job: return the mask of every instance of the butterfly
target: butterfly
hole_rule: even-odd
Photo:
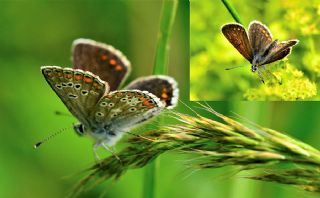
[[[87,135],[91,137],[95,140],[94,149],[95,157],[99,159],[96,153],[96,149],[101,146],[110,151],[109,147],[115,144],[122,136],[126,132],[131,128],[157,115],[165,109],[173,108],[176,104],[178,99],[178,93],[177,82],[171,77],[162,75],[143,77],[136,80],[131,83],[123,89],[119,90],[118,89],[130,71],[130,63],[122,53],[111,46],[88,39],[78,39],[73,42],[72,49],[72,56],[73,68],[64,68],[57,66],[42,66],[41,70],[47,82],[70,111],[80,122],[73,127],[76,133],[81,136]]]
[[[249,25],[248,34],[243,26],[239,24],[235,23],[231,23],[225,24],[222,28],[222,32],[229,42],[238,50],[241,55],[251,63],[251,72],[257,72],[263,83],[264,82],[260,68],[266,69],[265,66],[266,65],[282,59],[290,54],[293,46],[300,42],[296,39],[285,41],[278,43],[278,40],[272,40],[272,35],[269,29],[259,21],[252,21]]]

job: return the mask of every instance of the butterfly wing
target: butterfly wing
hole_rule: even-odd
[[[85,72],[81,70],[76,70],[69,68],[63,68],[56,66],[42,66],[41,69],[43,75],[48,83],[55,92],[66,106],[71,113],[82,123],[89,127],[91,121],[87,119],[92,109],[105,93],[109,93],[109,88],[108,84],[101,80],[90,72]]]
[[[95,124],[95,128],[99,128],[105,131],[109,134],[113,134],[115,135],[137,124],[149,119],[162,111],[165,105],[157,97],[150,93],[146,91],[134,90],[122,90],[120,91],[114,91],[109,93],[102,97],[96,105],[92,112],[91,116],[94,120]],[[92,131],[97,131],[96,129],[92,129]]]
[[[288,41],[282,42],[278,44],[271,50],[270,54],[266,59],[266,61],[262,64],[269,64],[276,61],[280,60],[284,58],[290,54],[293,46],[297,44],[300,41],[296,40],[290,40]]]
[[[78,39],[73,42],[72,49],[72,60],[74,69],[81,69],[85,71],[89,71],[98,76],[104,81],[108,82],[111,91],[117,89],[125,79],[129,73],[131,68],[130,63],[124,55],[113,47],[109,45],[91,40],[87,39]]]
[[[266,48],[272,43],[272,35],[268,28],[260,22],[258,21],[252,21],[249,25],[249,31],[248,29],[249,35],[249,39],[253,52],[254,55],[256,55],[260,53],[263,53]]]
[[[166,104],[166,108],[171,109],[175,107],[177,103],[179,95],[179,90],[177,84],[177,83],[174,78],[164,75],[154,75],[150,76],[144,77],[139,78],[132,82],[127,86],[126,85],[125,89],[130,90],[138,90],[147,91],[153,94]]]
[[[252,49],[249,42],[248,36],[244,28],[244,27],[239,24],[227,24],[222,27],[222,32],[224,35],[228,40],[240,53],[245,58],[251,63],[252,63],[253,58],[253,54]]]

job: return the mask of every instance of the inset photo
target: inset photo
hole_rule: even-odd
[[[259,1],[240,0],[242,1],[226,0],[216,1],[206,0],[198,1],[192,0],[190,6],[190,101],[228,101],[232,100],[245,101],[318,101],[320,97],[319,89],[320,65],[320,1],[311,1],[305,2],[296,0],[292,1],[282,0]]]

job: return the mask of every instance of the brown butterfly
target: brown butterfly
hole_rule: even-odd
[[[243,26],[239,24],[235,23],[231,23],[225,24],[222,28],[222,32],[228,40],[240,53],[245,58],[252,64],[251,69],[253,73],[257,71],[259,76],[264,83],[263,78],[260,69],[261,68],[265,69],[265,65],[280,60],[284,58],[290,54],[293,46],[297,44],[300,41],[296,39],[285,41],[278,43],[277,39],[273,41],[272,39],[272,35],[269,29],[259,21],[252,21],[249,25],[248,34]]]
[[[74,129],[77,134],[81,136],[87,135],[91,137],[95,140],[94,151],[101,146],[112,152],[109,147],[114,145],[130,128],[134,127],[138,124],[148,120],[157,115],[165,109],[170,109],[176,106],[178,100],[179,90],[177,86],[177,82],[171,77],[164,75],[153,75],[137,79],[121,90],[118,89],[129,73],[131,68],[130,63],[124,55],[120,51],[109,45],[91,40],[87,39],[78,39],[73,42],[72,51],[72,56],[73,68],[64,68],[57,66],[42,66],[41,70],[47,82],[56,93],[69,110],[80,122],[74,125]],[[48,140],[48,138],[36,144],[35,148],[39,147],[42,143]],[[98,161],[99,157],[95,151],[95,156]]]

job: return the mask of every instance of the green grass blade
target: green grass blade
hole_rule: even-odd
[[[153,68],[153,75],[166,74],[167,72],[167,62],[169,47],[169,41],[171,33],[172,28],[174,21],[177,8],[178,2],[177,0],[164,0],[163,2],[161,14],[160,28],[158,38],[154,67]],[[145,169],[144,180],[144,185],[143,198],[153,198],[155,194],[156,160],[148,164]]]
[[[172,27],[174,22],[178,1],[176,0],[164,0],[163,2],[162,9],[160,25],[160,27],[156,52],[155,61],[153,69],[153,74],[157,75],[158,74],[166,74],[167,72],[167,62],[169,46],[169,40],[171,33]]]
[[[238,23],[243,24],[241,19],[237,12],[230,2],[227,0],[221,0],[224,5],[232,16],[234,20]]]

